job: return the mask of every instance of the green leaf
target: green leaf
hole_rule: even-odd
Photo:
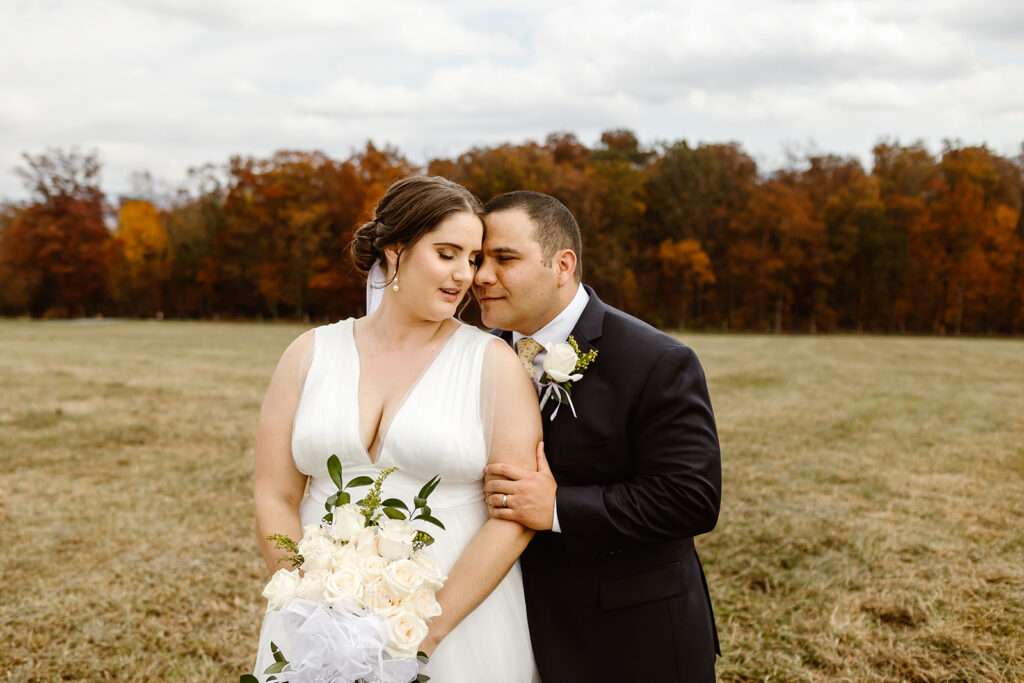
[[[429,516],[430,516],[431,512],[430,507],[426,505],[424,505],[421,509],[420,519],[421,518]]]
[[[328,511],[333,507],[337,505],[338,498],[339,494],[335,493],[328,497],[325,502],[325,505],[328,506]]]
[[[348,483],[345,488],[355,487],[370,485],[374,483],[373,479],[367,476],[362,476],[351,479]]]
[[[338,497],[338,505],[344,505],[349,503],[351,499],[350,493],[346,492],[339,492]]]
[[[406,514],[400,510],[394,507],[384,507],[383,512],[386,516],[392,519],[406,519]]]
[[[429,534],[423,531],[419,531],[416,536],[416,540],[420,540],[424,545],[428,546],[434,543],[434,538]]]
[[[426,483],[420,492],[420,497],[426,499],[436,488],[440,482],[440,475],[435,475],[431,480]]]
[[[416,682],[417,683],[425,683],[425,682],[430,680],[431,677],[424,674],[418,674],[415,680]]]
[[[286,662],[286,659],[282,653],[279,647],[271,640],[271,651],[274,658],[275,662]]]
[[[420,664],[425,665],[429,663],[429,657],[426,653],[422,651],[418,651],[416,655],[416,659]]]
[[[239,683],[259,683],[259,681],[256,677],[251,674],[245,674],[240,677]]]
[[[331,512],[323,516],[322,521],[323,521],[327,523],[332,523],[333,521],[333,513]]]
[[[328,469],[331,479],[340,490],[342,487],[342,467],[339,458],[333,454],[328,458]]]
[[[408,507],[406,503],[399,499],[395,498],[390,498],[383,501],[382,505],[390,507],[396,507],[408,511]]]
[[[414,505],[416,509],[423,508],[426,504],[426,499],[422,497],[418,496],[414,498]]]
[[[429,515],[424,515],[417,518],[422,520],[436,525],[445,530],[443,523],[439,520]]]
[[[268,667],[267,668],[264,673],[269,674],[273,674],[280,673],[288,665],[288,661],[278,661]]]

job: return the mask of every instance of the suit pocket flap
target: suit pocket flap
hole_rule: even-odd
[[[677,562],[640,573],[600,582],[599,591],[601,609],[609,610],[641,604],[666,598],[684,593],[686,588],[682,564]]]

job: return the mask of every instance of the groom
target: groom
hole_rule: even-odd
[[[601,302],[592,289],[581,285],[581,238],[577,223],[567,208],[551,196],[530,192],[513,192],[493,198],[485,207],[487,228],[483,260],[473,282],[485,325],[506,330],[500,336],[515,347],[529,375],[543,381],[544,347],[574,338],[582,354],[595,349],[597,356],[571,388],[572,409],[551,398],[543,408],[544,440],[535,473],[504,464],[488,465],[487,500],[492,517],[514,520],[539,531],[521,558],[531,639],[543,683],[713,681],[718,641],[707,586],[692,538],[715,528],[719,511],[721,487],[720,455],[716,428],[703,371],[693,351],[652,327]]]

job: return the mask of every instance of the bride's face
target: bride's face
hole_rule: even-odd
[[[454,316],[459,306],[472,284],[482,245],[483,225],[480,218],[469,211],[449,214],[434,230],[426,234],[410,247],[403,250],[398,267],[399,291],[387,290],[388,295],[419,317],[431,320],[441,320]],[[389,261],[394,262],[389,254]]]

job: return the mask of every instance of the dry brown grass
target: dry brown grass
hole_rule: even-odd
[[[841,337],[683,336],[699,352],[707,371],[722,437],[725,486],[720,527],[698,541],[710,581],[725,655],[718,666],[722,680],[901,681],[1024,680],[1024,544],[1018,519],[1024,503],[1024,343],[1014,341]],[[279,352],[304,328],[294,325],[122,322],[94,325],[0,321],[0,544],[0,680],[233,681],[250,667],[262,610],[264,570],[256,547],[251,505],[252,435],[260,399]]]

